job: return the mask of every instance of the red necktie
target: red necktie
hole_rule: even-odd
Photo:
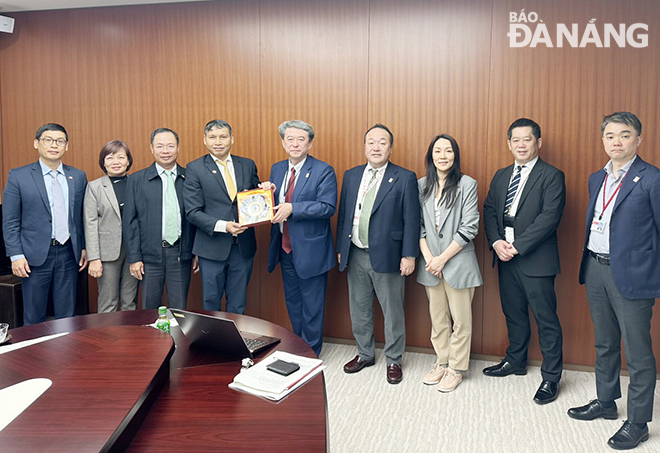
[[[287,254],[292,252],[292,247],[289,233],[288,222],[285,221],[283,225],[282,247]],[[287,189],[285,193],[285,203],[291,203],[292,198],[294,190],[295,180],[295,168],[292,168],[290,177]]]

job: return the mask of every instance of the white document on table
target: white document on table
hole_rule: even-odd
[[[0,432],[42,395],[52,384],[51,379],[41,378],[36,378],[21,382],[0,390]]]
[[[280,400],[310,380],[325,368],[322,360],[300,356],[280,351],[276,351],[252,367],[241,371],[229,385],[230,388],[248,393],[275,401]],[[266,369],[268,365],[277,360],[299,364],[300,369],[286,377]]]
[[[26,347],[46,341],[54,339],[68,334],[70,332],[64,332],[56,334],[45,336],[12,344],[0,346],[0,354],[6,353]]]

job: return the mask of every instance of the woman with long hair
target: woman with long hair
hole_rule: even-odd
[[[437,356],[435,366],[424,377],[423,382],[428,385],[436,385],[440,392],[449,392],[455,389],[463,379],[463,373],[468,371],[472,328],[472,317],[471,304],[475,289],[484,283],[478,265],[473,241],[478,231],[479,219],[477,189],[477,182],[472,178],[461,173],[460,162],[460,149],[455,139],[447,134],[441,134],[432,139],[425,157],[426,176],[418,181],[420,193],[421,220],[420,248],[422,255],[417,281],[426,287],[432,324],[431,341]]]

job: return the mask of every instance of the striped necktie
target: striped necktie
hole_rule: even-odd
[[[516,173],[510,183],[508,187],[505,205],[504,212],[505,215],[509,215],[510,210],[518,189],[521,177],[521,170],[526,166],[516,166]]]

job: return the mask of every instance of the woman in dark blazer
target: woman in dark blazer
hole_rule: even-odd
[[[425,157],[426,175],[418,181],[420,194],[421,220],[420,248],[422,255],[417,281],[426,287],[432,323],[431,341],[437,356],[433,369],[424,376],[423,383],[436,386],[439,391],[446,392],[454,390],[463,379],[463,372],[468,370],[471,341],[472,325],[471,304],[475,289],[483,283],[476,256],[473,240],[477,234],[479,221],[477,190],[477,181],[461,173],[459,146],[454,138],[446,134],[442,134],[432,139]]]
[[[89,183],[87,187],[84,203],[84,222],[85,236],[89,265],[89,275],[98,279],[98,313],[122,310],[135,310],[137,293],[138,280],[131,276],[124,241],[122,241],[122,213],[125,197],[128,173],[133,161],[129,148],[123,141],[113,140],[104,145],[99,155],[99,164],[106,175]]]

